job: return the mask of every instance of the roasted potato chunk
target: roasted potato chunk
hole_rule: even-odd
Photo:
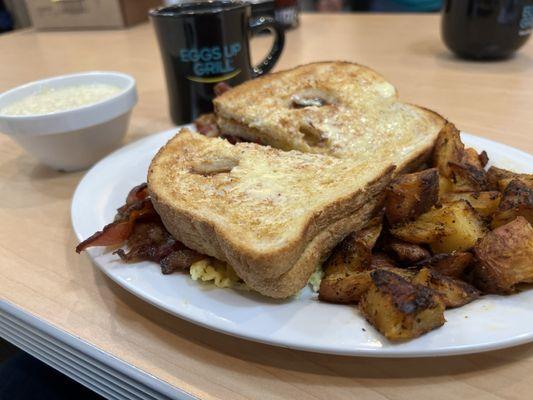
[[[374,247],[382,230],[382,215],[372,219],[368,224],[367,227],[361,230],[356,233],[356,237],[367,247],[371,249]]]
[[[324,275],[319,290],[319,299],[330,302],[341,303],[348,303],[357,302],[362,294],[366,289],[370,280],[369,273],[365,270],[370,267],[372,257],[371,250],[378,238],[381,231],[381,216],[371,220],[368,226],[360,231],[352,233],[346,238],[335,248],[330,256],[323,265]]]
[[[432,269],[443,275],[445,275],[454,278],[460,278],[463,274],[465,270],[470,264],[472,261],[473,257],[472,253],[468,252],[455,251],[450,253],[443,253],[434,255],[430,259],[422,261],[414,265],[414,268],[418,268],[427,267]]]
[[[412,284],[400,276],[385,270],[376,270],[371,272],[371,285],[362,297],[359,303],[359,308],[364,316],[376,329],[390,340],[394,341],[415,338],[444,324],[445,320],[443,312],[445,308],[443,303],[439,296],[427,287]]]
[[[347,272],[361,271],[365,269],[370,265],[371,259],[371,250],[353,234],[351,234],[334,249],[332,253],[323,265],[325,275],[340,274]]]
[[[533,229],[530,223],[524,218],[520,216],[511,222],[496,229],[487,234],[474,248],[475,259],[474,264],[473,282],[478,288],[487,293],[512,293],[519,283],[533,282]]]
[[[360,271],[369,267],[371,260],[371,251],[377,240],[381,231],[381,218],[376,218],[371,221],[367,227],[346,237],[334,250],[323,266],[326,275],[342,273],[352,271]]]
[[[386,189],[385,212],[388,222],[392,225],[405,222],[416,219],[420,215],[429,210],[438,201],[439,187],[439,175],[436,168],[431,168],[420,172],[402,175],[395,179]]]
[[[389,229],[391,233],[398,238],[407,242],[421,244],[419,243],[428,243],[434,253],[448,253],[454,251],[464,251],[472,248],[478,239],[484,236],[487,231],[484,223],[481,218],[468,202],[464,200],[457,201],[445,204],[440,208],[436,208],[422,215],[415,221]]]
[[[514,172],[493,166],[491,166],[487,172],[487,178],[488,186],[490,190],[499,190],[498,183],[501,179],[512,178],[516,175]]]
[[[479,238],[483,237],[488,232],[487,228],[477,212],[473,208],[469,203],[463,200],[445,204],[440,210],[439,217],[441,222],[447,227],[450,233],[440,237],[434,242],[430,243],[431,248],[434,253],[449,253],[455,251],[464,251],[473,247]]]
[[[521,205],[526,205],[530,206],[533,205],[533,189],[527,186],[527,184],[522,181],[518,179],[513,179],[507,186],[503,194],[503,197],[499,205],[499,210],[506,210],[514,208]]]
[[[528,188],[533,189],[533,175],[529,175],[525,176],[520,176],[512,178],[508,178],[502,179],[498,181],[498,190],[503,193],[506,189],[509,184],[514,180],[518,180],[524,183]]]
[[[493,166],[491,166],[487,172],[487,176],[488,186],[490,190],[499,190],[503,192],[506,186],[511,180],[516,179],[522,180],[525,183],[530,187],[533,185],[533,174],[516,173],[511,171]]]
[[[319,300],[335,303],[358,303],[361,297],[371,285],[370,271],[378,269],[382,269],[390,271],[408,280],[412,279],[415,275],[415,271],[399,268],[384,254],[377,254],[372,256],[372,262],[369,270],[356,271],[352,272],[350,271],[325,275],[321,282],[319,290]]]
[[[422,260],[428,259],[431,257],[431,253],[426,249],[417,244],[409,243],[396,239],[392,238],[388,245],[389,252],[399,261],[406,264],[410,264],[418,262]]]
[[[492,230],[509,223],[519,216],[524,218],[531,223],[533,222],[533,210],[531,206],[525,206],[521,205],[512,209],[500,211],[500,210],[496,211],[492,217],[491,226]]]
[[[450,179],[453,185],[453,190],[448,189],[442,184],[447,181],[441,181],[441,192],[444,193],[450,191],[477,191],[486,190],[487,182],[486,174],[483,168],[483,162],[489,161],[487,155],[479,156],[475,150],[470,148],[466,149],[460,138],[460,134],[453,124],[448,123],[440,132],[436,142],[433,157],[433,163],[443,177]]]
[[[373,270],[386,270],[394,273],[400,276],[409,281],[416,275],[417,271],[405,268],[401,268],[396,266],[387,256],[380,254],[378,255],[373,255],[372,261],[370,269]]]
[[[483,150],[478,156],[478,159],[480,163],[482,168],[485,168],[488,163],[489,159],[487,152]]]
[[[461,200],[466,200],[482,217],[488,217],[496,211],[502,197],[501,193],[497,191],[486,191],[484,192],[473,192],[451,193],[447,193],[441,196],[441,202],[446,203]]]
[[[449,162],[448,166],[451,172],[450,178],[453,184],[453,191],[458,192],[482,191],[487,189],[487,181],[486,174],[482,167],[478,168],[476,166],[464,163]]]
[[[428,244],[435,242],[441,238],[455,233],[455,230],[443,223],[437,220],[435,221],[431,221],[423,220],[422,217],[428,218],[423,216],[415,221],[409,223],[390,228],[391,234],[407,242],[419,244],[425,243]],[[432,216],[434,211],[431,211],[426,214],[431,213]]]
[[[491,225],[493,229],[506,224],[514,219],[518,216],[522,216],[527,219],[530,223],[533,223],[533,188],[528,187],[526,183],[519,179],[513,179],[507,186],[503,194],[503,197],[499,205],[497,212],[494,214]]]
[[[416,273],[416,271],[405,268],[399,268],[391,258],[386,255],[382,253],[377,253],[372,255],[372,259],[370,267],[371,270],[381,269],[390,271],[408,280],[412,279],[412,278]]]
[[[465,150],[463,158],[463,162],[464,162],[477,168],[478,169],[483,169],[484,165],[482,164],[481,157],[474,148],[465,148]],[[488,162],[488,158],[487,156],[487,160]],[[486,155],[485,151],[484,154]]]
[[[394,268],[397,266],[394,262],[390,257],[383,253],[376,253],[372,255],[371,263],[370,267],[371,269],[390,268]]]
[[[411,283],[425,286],[436,292],[440,297],[446,308],[451,308],[460,307],[478,298],[481,293],[475,288],[466,282],[443,275],[432,269],[428,268],[423,268],[418,273],[411,281]]]
[[[322,279],[319,290],[319,300],[335,303],[358,303],[361,297],[369,288],[371,283],[370,270],[365,270],[365,271],[342,273],[327,275]]]
[[[439,199],[443,197],[444,195],[448,193],[453,192],[454,187],[452,182],[450,179],[440,175],[439,178]]]
[[[488,154],[484,151],[478,154],[476,150],[472,148],[466,148],[464,157],[463,161],[479,169],[483,169],[487,164],[489,160]]]
[[[433,165],[438,168],[439,173],[444,177],[448,178],[452,178],[452,171],[449,166],[449,162],[461,164],[465,156],[465,148],[460,138],[460,133],[453,124],[447,123],[444,128],[440,132],[435,145],[433,156]]]

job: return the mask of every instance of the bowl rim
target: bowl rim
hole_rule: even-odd
[[[11,120],[11,121],[36,119],[44,117],[55,117],[72,112],[77,112],[92,108],[106,102],[111,101],[130,91],[136,86],[136,82],[133,76],[117,71],[109,71],[93,70],[91,71],[81,72],[69,74],[58,75],[28,82],[0,93],[0,99],[21,90],[29,88],[33,86],[48,84],[65,79],[86,76],[114,76],[127,81],[127,86],[111,96],[93,103],[91,103],[77,107],[48,113],[23,115],[15,115],[3,114],[0,108],[0,119]]]
[[[135,77],[127,74],[113,71],[88,71],[61,75],[30,82],[18,86],[0,94],[0,99],[22,90],[41,85],[49,85],[54,88],[54,82],[75,78],[68,84],[76,85],[76,78],[84,78],[86,83],[88,77],[94,76],[94,82],[98,83],[98,77],[114,78],[118,81],[125,82],[124,88],[112,96],[96,102],[79,107],[44,114],[22,115],[12,115],[0,114],[0,132],[10,136],[26,135],[31,136],[65,133],[104,123],[132,110],[138,100]]]

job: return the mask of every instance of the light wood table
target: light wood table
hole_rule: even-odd
[[[476,355],[435,359],[373,359],[320,355],[261,345],[209,331],[168,315],[131,295],[113,283],[93,266],[87,256],[74,253],[76,241],[71,228],[69,211],[72,194],[83,173],[61,174],[38,164],[7,137],[0,136],[0,260],[1,332],[25,348],[90,386],[91,374],[83,375],[83,366],[99,365],[102,379],[110,378],[108,386],[97,379],[92,387],[100,385],[100,392],[114,397],[112,376],[124,378],[125,385],[143,382],[146,396],[157,397],[159,392],[169,396],[235,399],[255,398],[392,399],[522,399],[531,398],[531,378],[533,374],[533,345]],[[486,63],[460,61],[449,54],[439,38],[439,16],[419,15],[303,15],[300,29],[288,33],[287,46],[277,69],[318,60],[338,59],[354,61],[374,67],[396,84],[403,98],[439,111],[464,130],[533,152],[533,43],[529,43],[512,60]],[[131,74],[137,79],[140,101],[134,112],[127,142],[170,127],[164,81],[152,26],[146,24],[128,30],[80,32],[42,32],[24,31],[0,36],[0,91],[41,77],[87,70],[117,70]],[[77,363],[78,376],[54,353],[61,344]],[[267,37],[254,40],[254,57],[259,58],[269,45]],[[29,325],[34,330],[35,336],[19,337]],[[92,358],[83,360],[88,348],[92,350]]]

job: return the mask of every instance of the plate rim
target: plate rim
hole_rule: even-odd
[[[264,338],[240,332],[236,329],[227,328],[207,323],[198,318],[194,318],[187,313],[179,313],[166,305],[161,301],[154,297],[135,290],[134,285],[130,285],[112,273],[110,269],[105,266],[99,258],[90,251],[86,251],[87,255],[92,264],[96,265],[101,272],[115,283],[133,295],[167,313],[171,315],[207,329],[242,339],[278,347],[316,353],[357,357],[388,358],[420,358],[450,356],[478,353],[513,347],[533,341],[533,331],[512,337],[508,339],[482,343],[478,345],[466,345],[449,348],[441,348],[426,350],[418,350],[395,348],[394,344],[387,348],[373,348],[352,350],[335,348],[321,345],[311,346],[285,342],[277,338]],[[108,163],[110,159],[130,151],[135,148],[160,136],[171,135],[173,131],[177,134],[182,127],[191,127],[191,124],[186,124],[149,135],[127,144],[109,154],[91,167],[84,175],[77,185],[71,200],[71,226],[78,240],[84,240],[75,222],[75,207],[80,197],[80,193],[97,169]],[[495,146],[499,147],[511,156],[513,153],[522,157],[533,158],[529,153],[505,144],[480,136],[461,131],[461,136],[468,141],[474,140],[482,145]]]

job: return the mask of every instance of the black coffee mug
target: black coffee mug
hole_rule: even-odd
[[[475,59],[492,59],[505,58],[510,56],[528,40],[533,27],[533,0],[445,0],[442,17],[442,37],[448,48],[460,57]]]
[[[182,3],[177,5],[155,9],[150,12],[156,32],[163,61],[169,98],[171,119],[176,124],[188,123],[199,115],[212,111],[212,100],[214,96],[214,86],[221,81],[233,86],[263,74],[272,69],[281,54],[284,44],[284,33],[272,17],[262,16],[251,19],[251,5],[241,1],[218,0],[214,1]],[[268,55],[258,66],[252,66],[250,59],[249,40],[252,35],[266,29],[275,35],[273,45]]]

